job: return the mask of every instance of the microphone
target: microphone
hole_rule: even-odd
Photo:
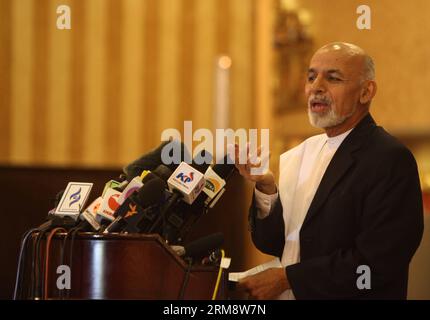
[[[129,182],[128,180],[123,180],[125,181],[120,182],[118,185],[113,188],[114,189],[118,191],[123,192],[126,187],[128,186]]]
[[[205,200],[205,205],[209,205],[210,208],[214,208],[213,207],[222,195],[224,192],[224,187],[226,184],[226,182],[234,172],[236,168],[233,162],[227,154],[223,159],[221,163],[218,163],[213,166],[208,168],[205,173],[205,186],[203,192],[208,196]]]
[[[120,182],[112,179],[107,182],[106,181],[102,194],[102,196],[103,198],[108,189],[113,189],[119,191],[123,191],[119,189],[122,187],[123,183],[124,182]]]
[[[178,240],[177,233],[181,228],[184,222],[185,211],[181,209],[185,203],[192,204],[204,187],[204,174],[195,168],[198,168],[204,172],[209,165],[202,161],[198,161],[199,157],[202,158],[209,163],[212,159],[212,155],[204,149],[195,158],[196,162],[193,160],[192,166],[182,162],[175,171],[169,178],[167,182],[169,187],[169,191],[172,192],[172,196],[168,200],[161,213],[160,216],[149,231],[160,233],[168,243],[176,242]]]
[[[166,166],[161,164],[156,169],[151,172],[152,171],[145,170],[141,177],[143,183],[155,178],[159,178],[164,182],[165,186],[166,189],[167,187],[167,181],[171,175],[172,174],[172,170]]]
[[[190,159],[189,153],[186,147],[183,143],[176,140],[170,141],[164,141],[156,148],[150,151],[134,161],[123,168],[123,172],[126,174],[127,180],[131,181],[134,177],[140,175],[143,170],[155,170],[158,166],[162,164],[166,166],[171,170],[174,171],[177,167],[180,161],[183,159],[185,160]],[[180,154],[180,158],[176,156]],[[165,161],[163,161],[163,157]]]
[[[84,182],[69,182],[65,190],[57,193],[55,200],[56,207],[48,212],[47,220],[38,229],[48,230],[54,227],[62,227],[66,229],[69,229],[76,226],[78,218],[80,215],[82,208],[85,204],[91,191],[93,184]]]
[[[154,221],[158,213],[156,205],[162,200],[164,193],[164,182],[159,178],[157,177],[150,180],[141,187],[138,192],[135,191],[132,195],[128,197],[116,212],[117,216],[113,222],[104,230],[104,233],[123,231],[131,233],[137,233],[143,231],[147,225]]]
[[[119,197],[118,202],[120,206],[113,214],[115,218],[110,224],[106,231],[106,232],[115,232],[120,231],[126,226],[126,222],[123,218],[124,212],[128,210],[132,210],[131,206],[135,206],[135,204],[130,204],[130,202],[135,202],[139,203],[139,195],[134,195],[134,198],[129,201],[124,205],[124,203],[133,193],[141,191],[143,193],[145,189],[142,190],[142,187],[152,180],[158,180],[157,183],[156,190],[160,189],[159,185],[162,184],[164,189],[167,185],[166,181],[172,172],[169,168],[163,165],[159,165],[153,172],[146,170],[143,171],[140,177],[137,176],[131,180],[131,181]],[[151,216],[149,217],[150,223],[155,218]]]
[[[226,180],[228,180],[235,171],[235,166],[228,156],[226,156],[221,163],[216,164],[212,167],[207,168],[205,175],[205,186],[203,190],[192,205],[180,204],[178,211],[182,212],[183,220],[180,228],[177,228],[176,235],[177,239],[183,239],[204,213],[213,208],[225,191]]]
[[[198,239],[194,241],[183,247],[179,246],[172,246],[172,248],[179,256],[188,257],[192,259],[200,258],[210,254],[217,249],[221,247],[224,241],[224,237],[222,233],[218,232]]]
[[[202,172],[206,171],[212,159],[212,155],[204,149],[196,155],[192,162],[192,165],[188,165],[187,163],[183,162],[179,165],[167,181],[168,186],[170,191],[180,194],[185,203],[192,204],[203,189],[205,182],[204,176]]]
[[[155,175],[162,179],[165,184],[166,189],[167,187],[167,181],[172,174],[174,172],[167,166],[162,164],[158,166],[153,172]]]
[[[117,209],[118,209],[120,205],[118,201],[122,193],[112,188],[107,188],[102,197],[102,201],[100,206],[97,212],[97,216],[98,215],[105,219],[112,221],[115,219],[115,213]]]
[[[203,189],[205,182],[203,173],[186,163],[182,162],[169,178],[167,182],[169,190],[175,193],[177,198],[182,197],[183,201],[191,205]]]
[[[123,191],[119,198],[117,202],[121,205],[133,192],[137,191],[146,183],[154,178],[158,178],[162,180],[167,188],[167,184],[166,182],[169,177],[172,173],[170,169],[164,165],[159,165],[156,169],[152,171],[146,170],[143,171],[141,176],[134,177]],[[117,215],[115,212],[114,214],[116,217]]]
[[[122,205],[127,198],[136,191],[140,189],[143,185],[142,179],[138,176],[136,176],[130,181],[123,191],[119,197],[117,201],[119,205]],[[116,213],[115,211],[114,216],[118,216],[117,211]]]
[[[202,265],[219,265],[220,262],[222,258],[221,250],[217,249],[216,249],[208,256],[203,258],[201,262]]]
[[[93,201],[84,211],[80,216],[81,220],[86,222],[93,230],[98,231],[101,229],[101,225],[98,220],[97,222],[96,216],[97,218],[97,212],[101,205],[103,198],[99,197]]]
[[[224,187],[226,184],[226,180],[229,179],[236,169],[234,164],[228,155],[224,157],[221,163],[217,163],[212,167],[208,167],[205,172],[205,185],[201,193],[195,201],[191,207],[191,210],[195,212],[200,212],[206,207],[212,208],[222,195],[224,192]]]

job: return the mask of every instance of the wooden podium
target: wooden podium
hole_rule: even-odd
[[[182,286],[185,280],[186,286],[183,292],[183,299],[198,299],[207,300],[211,299],[214,291],[218,274],[218,267],[212,266],[195,265],[191,267],[168,246],[159,235],[126,234],[109,234],[105,235],[90,233],[78,233],[71,246],[70,235],[67,239],[65,248],[63,248],[65,234],[59,233],[52,239],[49,252],[47,292],[47,299],[173,299],[179,299]],[[71,284],[70,289],[57,289],[57,279],[62,275],[57,273],[57,268],[61,265],[70,266]],[[227,299],[226,276],[223,272],[216,299]],[[39,256],[45,260],[45,240],[41,240]],[[26,257],[26,273],[31,272],[31,257]]]

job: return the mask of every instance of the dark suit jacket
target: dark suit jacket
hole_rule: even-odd
[[[349,134],[335,153],[323,177],[308,211],[300,232],[300,262],[286,267],[287,276],[296,299],[405,299],[407,294],[408,268],[411,259],[420,243],[423,230],[423,212],[420,185],[415,159],[409,150],[375,123],[369,113]],[[281,257],[284,245],[284,226],[282,206],[279,197],[269,216],[263,219],[257,219],[254,201],[251,207],[249,219],[253,242],[262,252]],[[370,266],[371,276],[371,289],[357,289],[357,280],[359,276],[356,269],[361,265]]]

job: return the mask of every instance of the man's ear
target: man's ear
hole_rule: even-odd
[[[360,103],[363,104],[367,104],[372,100],[375,95],[377,90],[377,86],[375,81],[373,80],[367,80],[366,83],[362,89],[360,97]]]

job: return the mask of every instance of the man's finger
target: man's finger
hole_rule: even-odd
[[[237,282],[235,286],[235,289],[241,291],[245,291],[246,289],[243,284],[242,282]]]

